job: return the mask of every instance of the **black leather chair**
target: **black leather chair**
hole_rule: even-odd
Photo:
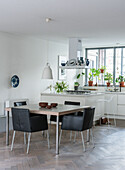
[[[47,130],[48,146],[48,148],[50,148],[49,143],[49,138],[48,127],[47,116],[45,115],[35,116],[31,117],[30,114],[29,110],[27,109],[16,108],[12,108],[12,115],[13,131],[14,129],[12,141],[11,150],[13,150],[13,145],[15,136],[15,132],[17,131],[21,131],[27,133],[28,133],[28,138],[27,153],[29,152],[29,148],[31,133],[34,132],[42,131]]]
[[[21,101],[19,102],[14,102],[14,106],[22,106],[27,105],[27,102],[25,101]]]
[[[67,105],[80,105],[80,102],[75,102],[69,101],[65,101],[64,104]],[[50,123],[51,125],[51,121],[57,122],[56,121],[57,116],[51,115],[50,118]],[[63,116],[62,114],[60,117],[59,115],[59,122],[62,122]],[[73,112],[72,114],[74,114]],[[71,114],[70,113],[70,115],[71,115]]]
[[[64,104],[67,105],[76,105],[80,106],[80,102],[69,101],[65,101]],[[57,116],[51,115],[50,118],[50,126],[51,124],[52,121],[56,122],[56,120]],[[59,116],[59,122],[62,123],[62,120],[64,115],[60,115],[62,116]],[[69,115],[80,114],[80,112],[76,113],[75,111],[75,113],[71,113],[66,115],[67,117]],[[72,130],[70,133],[70,142],[72,139]],[[74,139],[75,141],[75,136]]]
[[[82,140],[83,144],[83,149],[85,152],[85,148],[83,135],[83,131],[88,130],[90,130],[92,141],[92,142],[94,146],[93,137],[92,131],[93,121],[94,117],[95,107],[92,107],[84,109],[84,113],[83,111],[82,116],[74,115],[64,116],[62,120],[62,122],[59,143],[60,143],[61,140],[62,130],[80,131],[81,133]]]

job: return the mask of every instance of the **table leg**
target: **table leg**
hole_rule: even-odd
[[[60,154],[59,153],[59,116],[57,116],[56,129],[56,155]]]
[[[9,145],[9,111],[7,111],[6,120],[6,145]]]

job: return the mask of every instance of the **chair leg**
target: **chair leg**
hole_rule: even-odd
[[[61,128],[59,139],[59,146],[61,142],[62,133],[62,130]]]
[[[49,126],[49,132],[51,129],[51,120]]]
[[[26,146],[26,132],[24,132],[24,143]]]
[[[13,150],[13,146],[15,137],[15,132],[17,131],[14,131],[13,134],[11,147],[11,152]]]
[[[74,139],[74,144],[76,140],[76,134],[77,132],[75,130]]]
[[[70,142],[72,139],[72,131],[70,131]]]
[[[42,131],[42,136],[44,136],[44,131]]]
[[[48,149],[50,149],[50,145],[49,136],[49,131],[47,129],[47,137],[48,145]]]
[[[90,129],[88,129],[86,133],[87,133],[87,142],[90,142]]]
[[[93,149],[95,146],[93,136],[93,134],[92,127],[90,130],[92,143],[93,145]]]
[[[108,125],[109,126],[110,126],[110,122],[108,113],[107,113]]]
[[[116,117],[114,113],[114,124],[116,128]]]
[[[81,132],[82,141],[83,145],[83,150],[85,153],[85,146],[84,141],[83,132]]]
[[[28,138],[27,151],[27,155],[29,152],[29,147],[30,143],[31,133],[28,134]]]

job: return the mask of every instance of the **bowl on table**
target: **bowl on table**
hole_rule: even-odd
[[[58,104],[59,103],[51,103],[51,107],[56,107]]]
[[[51,109],[53,107],[51,105],[47,105],[46,107],[47,109]]]
[[[40,107],[44,108],[49,104],[46,102],[40,102],[39,105]]]

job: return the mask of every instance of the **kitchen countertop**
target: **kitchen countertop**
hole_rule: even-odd
[[[83,94],[85,93],[81,94],[73,94],[65,92],[61,93],[51,92],[42,92],[41,95],[57,96],[59,95],[62,96],[69,96],[84,97],[96,96],[101,95],[110,94],[114,95],[112,94],[116,95],[120,95],[118,94],[123,95],[125,95],[125,94],[124,90],[123,92],[112,92],[108,91],[102,92],[94,92],[92,91],[91,93],[87,93]]]
[[[105,94],[118,94],[125,95],[125,92],[112,92],[108,91],[110,92],[106,91]]]
[[[64,92],[62,93],[56,93],[48,92],[45,92],[41,93],[41,95],[45,95],[54,96],[59,96],[57,95],[62,96],[70,96],[83,97],[87,97],[100,95],[104,95],[104,92],[95,92],[87,93],[83,94],[85,93],[81,94],[72,94]]]

